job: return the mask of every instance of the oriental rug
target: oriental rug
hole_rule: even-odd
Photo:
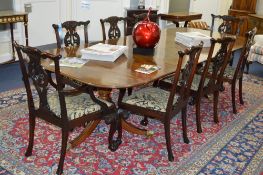
[[[188,127],[188,135],[190,140],[190,144],[183,143],[181,131],[181,122],[180,115],[174,118],[171,125],[172,141],[172,147],[175,159],[175,162],[168,162],[163,125],[156,121],[150,120],[147,129],[154,131],[153,137],[148,138],[123,131],[123,142],[115,153],[108,150],[107,138],[109,129],[107,125],[102,122],[96,129],[94,133],[81,144],[75,148],[68,151],[65,159],[64,174],[71,175],[82,175],[86,174],[103,175],[112,174],[116,175],[137,174],[153,175],[170,174],[201,174],[262,174],[263,156],[263,80],[249,75],[244,76],[243,93],[245,104],[241,105],[237,103],[238,114],[234,115],[232,109],[230,86],[225,83],[225,91],[220,94],[219,105],[218,107],[220,123],[216,125],[213,121],[213,110],[210,98],[204,98],[201,105],[201,112],[203,120],[203,133],[199,134],[196,132],[195,117],[195,111],[193,106],[189,106],[187,123]],[[28,113],[26,101],[26,93],[24,89],[17,89],[0,94],[0,175],[8,175],[19,174],[32,175],[55,174],[59,157],[61,135],[60,129],[40,120],[37,120],[33,155],[29,157],[24,156],[28,141]],[[133,115],[128,119],[138,125],[142,117]],[[71,139],[78,135],[83,128],[79,128],[71,133]]]

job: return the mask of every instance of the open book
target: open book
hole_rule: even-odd
[[[94,60],[107,61],[113,62],[127,50],[127,46],[113,45],[100,43],[98,44],[97,44],[87,48],[85,48],[81,50],[80,51],[82,55],[82,59]]]
[[[211,45],[211,40],[210,42],[211,37],[206,35],[199,32],[176,32],[176,34],[175,41],[184,45],[188,47],[199,45],[202,40],[204,44],[203,47],[210,47]]]

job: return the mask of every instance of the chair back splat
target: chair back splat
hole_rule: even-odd
[[[213,91],[218,88],[220,88],[223,82],[223,77],[225,69],[229,61],[235,41],[235,39],[231,37],[223,37],[225,38],[215,40],[214,42],[212,39],[212,43],[213,42],[220,44],[220,48],[219,50],[214,57],[213,56],[211,60],[212,64],[212,74],[209,80],[209,82],[207,86]]]
[[[89,20],[84,22],[80,21],[67,21],[61,24],[61,26],[54,24],[51,26],[54,28],[56,37],[57,44],[57,48],[61,48],[62,42],[64,42],[64,44],[66,47],[71,46],[79,46],[80,44],[80,37],[78,33],[77,34],[77,29],[83,27],[84,35],[84,39],[85,45],[88,45],[88,31],[87,29],[90,22]],[[65,28],[66,32],[65,36],[61,36],[63,32],[63,28],[64,30]]]
[[[212,17],[211,32],[213,32],[216,19],[218,19],[222,21],[223,22],[219,25],[218,30],[219,33],[225,33],[229,34],[238,35],[240,34],[240,30],[242,23],[243,25],[244,19],[240,17],[229,16],[227,15],[217,15],[211,14]]]
[[[127,24],[127,18],[123,17],[112,16],[105,19],[100,19],[102,29],[103,39],[103,40],[107,40],[106,33],[105,23],[108,23],[110,26],[108,32],[108,39],[117,39],[121,37],[121,31],[118,25],[119,25],[122,20],[124,26],[123,30],[124,34],[123,36],[126,36],[127,27],[126,22]]]
[[[238,71],[243,74],[245,66],[247,63],[247,59],[252,45],[255,43],[254,38],[257,32],[257,28],[256,27],[254,28],[250,31],[248,31],[245,35],[246,39],[245,44],[243,47],[241,54],[240,59],[238,63],[237,68],[241,69]]]

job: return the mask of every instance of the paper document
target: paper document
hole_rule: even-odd
[[[137,69],[134,71],[146,74],[150,74],[160,69],[161,68],[155,65],[148,65],[144,64],[142,65]]]
[[[60,66],[71,67],[80,67],[84,65],[88,60],[80,59],[82,58],[72,57],[64,57],[66,58],[61,58],[59,64],[60,62]],[[50,64],[50,65],[54,65],[54,62]]]

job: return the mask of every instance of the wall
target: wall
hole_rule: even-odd
[[[263,0],[257,0],[257,2],[256,13],[260,15],[263,15]]]
[[[179,12],[184,11],[182,12],[189,11],[190,1],[191,0],[171,0],[169,3],[169,12]]]

